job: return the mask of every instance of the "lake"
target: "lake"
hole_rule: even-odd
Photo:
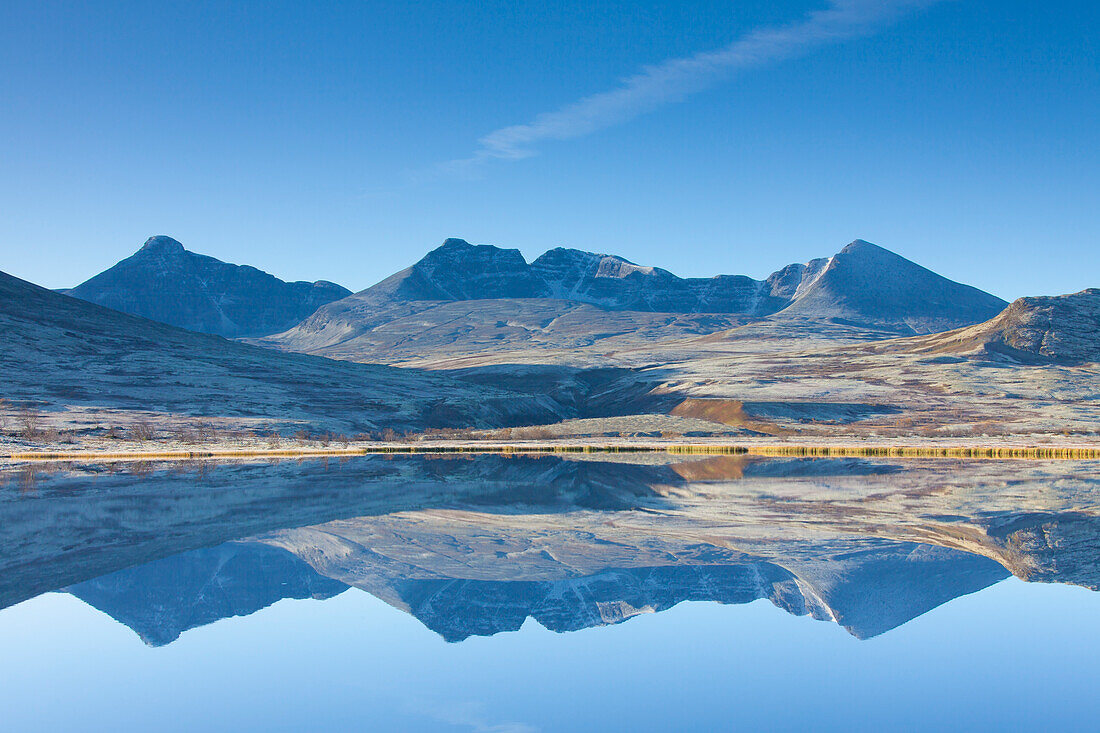
[[[11,465],[0,474],[0,709],[9,730],[415,730],[504,731],[721,729],[770,730],[1089,728],[1100,711],[1093,692],[1100,677],[1100,462],[594,454],[588,455],[363,456],[341,460]]]

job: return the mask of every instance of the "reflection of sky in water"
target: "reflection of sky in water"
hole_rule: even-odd
[[[1100,712],[1094,684],[1100,677],[1100,595],[1082,588],[1021,582],[1011,578],[978,593],[956,599],[877,638],[860,642],[837,626],[787,614],[764,600],[741,606],[689,603],[613,626],[555,635],[528,621],[521,631],[448,644],[412,617],[354,589],[326,601],[281,601],[248,617],[227,619],[190,631],[168,646],[149,649],[128,629],[66,594],[48,594],[0,612],[3,728],[14,730],[189,730],[428,729],[490,731],[621,729],[652,730],[692,726],[727,729],[963,729],[974,730],[1088,728]]]

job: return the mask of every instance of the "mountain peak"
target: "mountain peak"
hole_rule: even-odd
[[[399,293],[403,300],[460,300],[485,298],[542,297],[546,287],[530,270],[529,266],[518,249],[505,249],[490,245],[475,245],[458,238],[447,238],[442,245],[431,251],[409,269],[395,275],[379,284],[384,293]]]
[[[350,291],[330,283],[286,282],[250,266],[239,266],[188,251],[179,241],[167,236],[151,236],[136,253],[72,289],[69,295],[110,308],[189,330],[229,337],[270,335],[292,327],[327,303],[350,295]]]
[[[858,254],[873,255],[888,254],[897,257],[901,256],[885,248],[862,239],[856,239],[842,249],[839,254]]]
[[[812,284],[801,292],[792,304],[781,312],[787,315],[892,327],[915,333],[930,333],[978,323],[993,317],[1007,305],[1004,301],[980,290],[947,279],[889,250],[863,240],[855,240],[833,257]]]
[[[170,237],[163,235],[157,235],[148,238],[139,251],[154,254],[176,254],[185,252],[185,249],[180,242]]]

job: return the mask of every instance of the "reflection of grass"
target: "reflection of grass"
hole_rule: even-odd
[[[695,445],[643,444],[505,444],[467,445],[377,445],[343,448],[243,449],[239,450],[98,452],[86,451],[12,453],[8,458],[14,461],[111,460],[169,460],[190,461],[223,458],[290,458],[387,454],[557,454],[580,453],[659,453],[705,455],[751,455],[781,457],[883,457],[1009,459],[1100,459],[1100,448],[1012,447],[840,446]]]
[[[767,456],[840,457],[899,457],[1017,459],[1091,459],[1100,458],[1100,448],[1008,447],[943,447],[887,446],[853,447],[837,446],[755,446],[748,449],[749,454]]]

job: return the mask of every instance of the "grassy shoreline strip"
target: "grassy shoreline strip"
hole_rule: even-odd
[[[624,445],[487,444],[481,445],[391,445],[348,448],[254,449],[220,450],[95,452],[91,451],[36,451],[14,452],[0,458],[16,462],[123,460],[138,461],[202,460],[207,459],[334,457],[397,454],[555,454],[580,453],[662,453],[692,455],[752,455],[774,457],[846,457],[1036,459],[1078,460],[1100,459],[1100,448],[1014,447],[873,446],[751,445],[678,445],[644,444]]]

